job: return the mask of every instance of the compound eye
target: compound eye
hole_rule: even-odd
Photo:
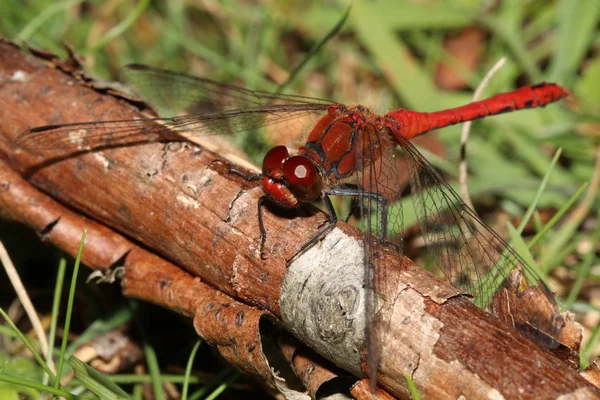
[[[289,156],[288,149],[284,146],[280,145],[274,147],[268,151],[263,160],[262,169],[262,173],[265,175],[272,175],[274,171],[280,169],[285,161]]]
[[[311,202],[315,200],[320,196],[322,188],[322,180],[313,162],[307,158],[302,156],[293,156],[284,161],[283,168],[283,173],[286,180],[289,184],[289,188],[299,201],[306,202]]]

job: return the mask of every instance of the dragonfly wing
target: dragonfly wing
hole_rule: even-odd
[[[160,141],[181,140],[187,136],[202,136],[218,134],[229,134],[256,129],[260,127],[276,125],[284,129],[298,129],[294,122],[299,117],[310,116],[324,110],[329,106],[318,104],[299,104],[295,105],[274,105],[257,108],[244,109],[165,118],[104,121],[42,126],[28,130],[19,136],[16,141],[19,146],[30,151],[56,156],[97,149]]]
[[[395,299],[398,286],[396,274],[379,266],[377,249],[383,241],[392,242],[400,252],[403,245],[401,236],[385,238],[388,230],[402,231],[401,209],[388,207],[394,202],[398,200],[403,183],[393,151],[395,144],[390,141],[390,134],[380,131],[375,126],[371,125],[360,132],[356,145],[357,185],[362,189],[358,199],[365,233],[363,237],[364,257],[363,261],[365,290],[365,305],[368,373],[371,384],[371,390],[375,390],[376,378],[384,342],[384,336],[388,331]]]
[[[474,303],[493,312],[501,319],[544,347],[553,348],[560,344],[566,321],[561,314],[554,297],[541,278],[539,273],[530,266],[495,232],[481,220],[479,216],[462,201],[460,197],[411,143],[404,139],[396,138],[408,161],[413,200],[424,240],[437,265],[453,285],[474,297]]]
[[[165,140],[177,140],[184,136],[203,136],[215,134],[223,135],[252,130],[260,127],[281,124],[282,129],[300,132],[306,122],[290,122],[298,117],[310,116],[326,109],[333,103],[327,100],[259,91],[255,91],[181,73],[134,64],[126,67],[122,70],[123,78],[146,100],[152,104],[167,110],[176,111],[186,110],[196,112],[189,115],[166,118],[91,122],[47,126],[31,129],[18,137],[17,142],[21,147],[37,152],[49,153],[53,156],[110,147]]]
[[[502,283],[515,268],[521,270],[531,286],[539,283],[539,274],[528,265],[501,237],[482,221],[478,215],[462,201],[460,197],[411,143],[403,139],[400,140],[401,149],[407,157],[414,204],[424,240],[437,265],[454,286],[480,299],[484,306],[488,305],[489,301]]]
[[[186,74],[146,66],[138,64],[131,64],[122,69],[121,74],[126,83],[134,89],[139,96],[149,103],[176,113],[185,110],[189,113],[203,113],[237,109],[258,108],[274,104],[285,105],[313,104],[330,105],[334,102],[322,99],[252,90]]]

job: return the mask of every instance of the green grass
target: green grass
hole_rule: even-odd
[[[590,182],[594,172],[600,120],[600,58],[590,58],[590,54],[598,54],[600,10],[593,0],[527,1],[507,0],[491,11],[482,9],[479,1],[354,0],[347,21],[343,19],[350,2],[264,2],[230,1],[212,2],[213,8],[205,9],[191,1],[152,1],[94,2],[31,0],[25,8],[19,0],[4,0],[0,8],[0,33],[15,40],[25,40],[32,46],[66,54],[61,43],[67,43],[85,57],[83,64],[88,72],[103,79],[116,79],[120,66],[133,62],[186,72],[259,89],[327,98],[348,103],[363,103],[378,112],[404,106],[420,111],[432,111],[469,103],[472,91],[495,62],[506,55],[506,64],[485,89],[485,96],[542,81],[555,81],[571,90],[578,103],[553,104],[545,108],[523,111],[477,121],[473,126],[467,150],[470,171],[469,187],[476,206],[489,210],[488,216],[503,212],[514,217],[531,216],[533,227],[518,245],[538,262],[567,310],[577,311],[579,318],[587,314],[597,317],[599,304],[591,305],[590,296],[600,283],[597,228],[600,199]],[[480,60],[475,69],[464,68],[443,47],[445,37],[472,25],[482,29],[486,37],[480,48]],[[453,184],[456,180],[460,127],[451,127],[434,134],[443,145],[444,156],[423,151]],[[465,91],[440,90],[434,74],[439,62],[456,67],[456,71],[469,84]],[[587,326],[582,364],[600,353],[600,329]],[[158,397],[162,367],[149,342],[144,343],[149,373]],[[259,141],[245,147],[253,149],[252,159],[259,160],[270,143]],[[404,227],[416,222],[410,199],[406,199]],[[112,316],[115,325],[133,317],[126,306]],[[105,320],[98,317],[84,332],[104,329]],[[561,217],[542,221],[541,212],[550,210]],[[563,150],[557,163],[553,166],[553,156],[558,148]],[[27,248],[27,242],[13,247],[15,254]],[[508,237],[508,229],[501,225],[494,227]],[[0,224],[0,239],[9,234]],[[70,350],[54,350],[64,358]],[[231,375],[226,373],[219,384],[226,382]],[[140,388],[132,379],[133,393]],[[543,192],[538,190],[544,179]]]
[[[62,344],[51,352],[54,360],[58,360],[55,373],[51,370],[47,361],[49,357],[40,354],[37,348],[38,342],[33,341],[18,328],[1,307],[0,314],[8,326],[0,332],[7,337],[17,338],[26,348],[37,364],[22,356],[12,356],[4,352],[0,352],[0,393],[3,398],[17,398],[19,394],[34,398],[47,393],[70,399],[132,399],[130,395],[121,389],[118,384],[138,385],[145,382],[152,382],[154,397],[158,399],[164,398],[162,384],[167,382],[182,383],[184,388],[184,399],[213,398],[228,388],[241,375],[227,367],[222,369],[221,376],[217,375],[216,381],[202,380],[191,376],[195,356],[201,342],[197,342],[190,354],[185,374],[181,375],[169,375],[161,374],[159,364],[154,350],[146,338],[148,328],[141,326],[140,318],[135,318],[135,307],[129,307],[130,313],[123,313],[126,309],[114,315],[107,321],[98,320],[92,324],[74,341],[68,346],[69,329],[72,319],[73,305],[76,293],[81,255],[84,249],[85,235],[84,231],[71,276],[71,283],[68,295],[64,322],[60,325],[64,327]],[[149,375],[110,376],[100,373],[78,359],[73,355],[78,346],[109,331],[127,324],[132,318],[137,320],[144,345],[145,356],[150,373]],[[53,328],[59,316],[63,314],[59,307],[65,276],[66,261],[61,259],[55,284],[54,299],[51,317]],[[75,376],[65,386],[60,383],[71,370]],[[201,385],[188,396],[190,384]],[[50,344],[54,343],[54,329],[51,329]],[[82,395],[87,390],[88,394]]]

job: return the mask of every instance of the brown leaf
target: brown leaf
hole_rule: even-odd
[[[468,27],[454,35],[447,36],[444,41],[444,50],[459,64],[467,71],[474,71],[480,61],[485,34],[479,27]],[[457,69],[450,64],[439,63],[437,67],[436,78],[437,85],[441,88],[451,90],[463,89],[469,86],[467,81],[458,73],[454,71]]]

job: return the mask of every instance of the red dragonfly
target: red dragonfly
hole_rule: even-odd
[[[322,199],[331,221],[307,247],[324,235],[335,225],[338,217],[328,196],[341,195],[355,198],[363,218],[365,259],[364,272],[367,302],[367,345],[371,383],[375,385],[378,360],[378,328],[374,325],[377,303],[376,291],[381,278],[369,257],[371,248],[376,240],[394,243],[402,250],[402,212],[394,204],[401,196],[403,171],[398,170],[398,159],[407,160],[413,198],[423,237],[434,260],[452,284],[475,297],[482,306],[489,306],[490,299],[511,270],[520,269],[530,285],[540,284],[535,271],[467,206],[409,140],[415,137],[442,127],[511,111],[544,106],[567,96],[568,92],[556,84],[546,83],[525,87],[460,107],[431,113],[413,111],[401,108],[380,116],[359,105],[351,107],[320,99],[250,90],[188,75],[134,64],[124,68],[124,78],[154,105],[172,107],[174,103],[189,109],[210,109],[197,114],[163,118],[92,122],[43,126],[29,130],[18,137],[17,142],[23,148],[57,155],[91,151],[95,149],[166,140],[181,140],[181,134],[208,135],[241,132],[269,125],[279,125],[301,116],[315,115],[320,118],[313,127],[308,129],[305,144],[296,149],[277,145],[265,155],[260,176],[265,194],[258,204],[261,234],[261,254],[267,235],[261,218],[263,201],[270,201],[282,207],[293,208]]]

